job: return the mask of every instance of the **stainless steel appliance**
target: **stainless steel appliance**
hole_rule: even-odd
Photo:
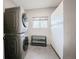
[[[28,39],[27,37],[26,39],[27,29],[27,19],[26,14],[25,14],[23,9],[20,7],[16,7],[12,8],[9,8],[5,10],[4,17],[4,49],[5,59],[24,59],[25,55],[26,55],[26,51],[28,46],[28,41],[27,43]]]

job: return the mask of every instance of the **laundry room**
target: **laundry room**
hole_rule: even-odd
[[[75,56],[72,55],[75,55],[75,53],[74,52],[70,53],[70,56],[68,53],[70,52],[67,51],[70,51],[71,47],[73,48],[71,51],[75,51],[75,46],[74,44],[75,44],[75,40],[74,39],[76,37],[72,35],[75,34],[75,30],[74,26],[75,24],[75,20],[74,20],[71,21],[70,17],[68,21],[66,18],[67,18],[66,16],[70,16],[72,14],[69,14],[67,15],[66,12],[71,12],[69,13],[75,14],[73,13],[72,13],[71,9],[75,9],[72,7],[68,6],[69,11],[65,8],[67,8],[68,0],[64,1],[66,0],[3,0],[3,5],[4,21],[4,38],[3,36],[4,42],[4,58],[7,59],[65,59],[67,57],[67,58],[68,59],[70,58],[71,59],[75,58]],[[70,0],[69,3],[71,3],[71,6],[75,5],[75,3],[73,4],[74,1]],[[68,31],[69,35],[68,37],[67,33]],[[72,36],[73,38],[73,41],[71,39]],[[70,45],[70,41],[71,42],[74,42],[72,43]],[[72,47],[72,45],[74,45],[74,47]],[[67,55],[66,56],[67,53],[68,55],[68,58]],[[74,19],[74,17],[72,18]],[[72,58],[72,57],[72,56],[74,57]],[[70,34],[71,33],[73,34]]]

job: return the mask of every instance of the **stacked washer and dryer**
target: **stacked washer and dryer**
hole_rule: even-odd
[[[4,53],[5,59],[24,59],[24,57],[25,57],[28,46],[28,39],[27,32],[28,28],[27,23],[27,19],[26,14],[25,14],[23,9],[20,7],[15,7],[13,8],[9,8],[5,10],[4,17]]]

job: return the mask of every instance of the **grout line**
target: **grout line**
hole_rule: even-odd
[[[61,59],[61,58],[52,45],[50,43],[51,48],[53,49],[55,53],[58,57],[60,59]]]

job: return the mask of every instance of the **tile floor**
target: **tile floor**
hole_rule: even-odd
[[[27,53],[25,57],[25,59],[59,59],[51,47],[51,46],[44,47],[38,46],[29,46],[27,52]]]

